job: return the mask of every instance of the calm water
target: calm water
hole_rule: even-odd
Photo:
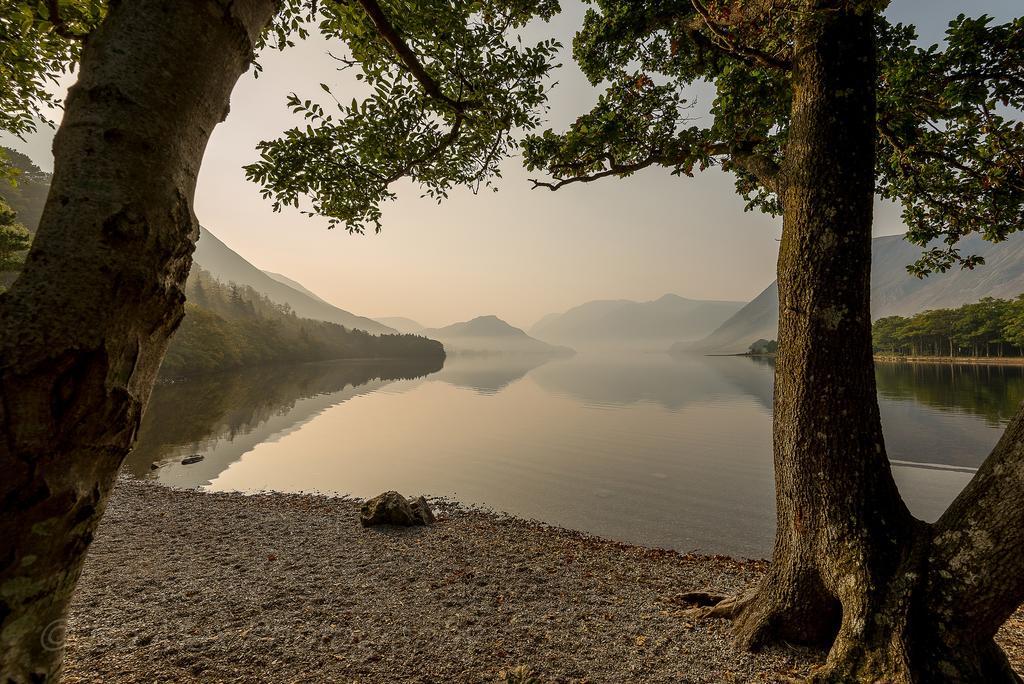
[[[370,496],[387,489],[441,495],[630,542],[678,549],[752,556],[770,554],[774,522],[770,440],[772,368],[766,363],[743,357],[686,357],[638,353],[620,356],[580,356],[546,362],[528,358],[450,358],[442,368],[406,363],[341,362],[263,369],[159,386],[154,392],[137,445],[125,466],[133,473],[172,485],[219,490],[315,491]],[[879,395],[887,443],[897,480],[913,512],[934,520],[962,488],[993,445],[1024,394],[1024,369],[1017,367],[884,364],[878,367]],[[185,466],[179,460],[198,452],[205,460]]]

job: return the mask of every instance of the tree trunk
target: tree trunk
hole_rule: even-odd
[[[752,648],[775,642],[831,645],[826,663],[811,679],[817,682],[1007,682],[1018,681],[992,638],[999,624],[1021,600],[1016,594],[1007,598],[984,626],[955,613],[965,590],[946,575],[968,582],[975,577],[960,560],[969,553],[973,562],[997,562],[997,551],[1010,553],[1017,572],[1024,570],[1024,544],[1010,551],[1001,544],[987,547],[968,533],[970,515],[959,518],[948,544],[932,546],[934,528],[913,518],[898,493],[885,451],[877,402],[871,343],[870,280],[872,209],[874,188],[875,52],[872,12],[850,9],[855,3],[833,3],[799,30],[796,41],[792,112],[783,181],[784,226],[778,264],[779,342],[776,370],[773,437],[776,485],[777,529],[771,568],[761,583],[747,595],[723,601],[710,614],[732,617],[739,644]],[[1018,506],[1007,504],[1001,531],[1010,540],[1024,542],[1024,522]],[[970,551],[956,551],[956,544],[971,546]],[[949,557],[936,559],[939,549]]]
[[[872,209],[874,181],[874,46],[872,16],[844,10],[819,14],[819,20],[803,29],[795,46],[794,93],[783,190],[784,224],[778,264],[780,320],[776,370],[773,438],[776,474],[777,529],[771,573],[737,618],[738,633],[747,645],[756,646],[767,638],[828,644],[839,630],[853,634],[868,611],[877,610],[888,579],[904,560],[904,551],[916,525],[899,498],[885,454],[875,393],[869,310]]]
[[[131,446],[169,338],[183,317],[183,289],[199,228],[191,206],[202,156],[211,131],[227,114],[230,91],[251,60],[254,43],[277,7],[274,0],[137,0],[110,4],[109,15],[84,47],[79,80],[68,95],[64,119],[54,141],[55,169],[49,196],[26,268],[8,293],[0,295],[0,506],[0,681],[11,684],[58,681],[63,653],[63,627],[69,601],[85,555],[120,464]]]

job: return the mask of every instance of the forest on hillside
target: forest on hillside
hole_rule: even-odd
[[[221,282],[196,266],[185,283],[187,300],[185,318],[171,342],[160,370],[162,377],[171,378],[271,363],[302,362],[352,358],[444,358],[444,348],[439,342],[415,335],[373,335],[361,330],[349,329],[337,324],[298,317],[288,305],[279,305],[249,286]]]
[[[880,318],[873,324],[872,335],[875,353],[900,355],[960,357],[1024,356],[1024,293],[1013,300],[986,297],[975,303],[967,304],[955,309],[938,309],[925,311],[909,317],[891,316]]]

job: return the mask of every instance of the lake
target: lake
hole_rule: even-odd
[[[772,366],[763,359],[635,353],[548,360],[529,357],[452,357],[440,363],[351,361],[256,369],[160,385],[155,389],[136,446],[124,467],[135,475],[179,487],[199,487],[212,491],[303,491],[371,496],[392,488],[410,494],[439,495],[628,542],[680,550],[757,557],[770,555],[774,526],[771,439]],[[878,390],[886,441],[896,478],[912,512],[933,521],[964,486],[991,449],[1024,395],[1024,367],[879,363],[877,368]],[[182,458],[201,453],[203,461],[183,466]]]

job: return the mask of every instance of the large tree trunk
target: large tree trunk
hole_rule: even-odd
[[[1013,542],[1024,542],[1020,506],[990,485],[992,516],[1002,516],[1001,543],[986,547],[969,533],[971,514],[956,514],[955,532],[938,533],[939,546],[932,543],[936,529],[913,518],[898,493],[884,448],[876,394],[871,342],[870,271],[874,167],[876,58],[872,12],[850,9],[855,3],[826,3],[799,31],[796,42],[791,125],[782,182],[784,224],[778,264],[780,319],[774,407],[774,450],[777,506],[777,528],[772,565],[763,582],[750,593],[721,603],[710,613],[732,617],[740,644],[754,648],[770,642],[816,643],[831,647],[827,661],[813,679],[822,682],[1004,682],[1017,680],[992,638],[999,625],[1020,601],[1020,596],[990,593],[972,600],[1000,604],[997,611],[986,606],[983,623],[967,617],[968,585]],[[1017,546],[1000,569],[1024,574],[1024,552]],[[1006,592],[1008,578],[996,585]]]
[[[54,143],[55,171],[46,207],[24,271],[8,293],[0,296],[0,604],[0,681],[13,684],[57,681],[62,661],[64,620],[81,565],[119,467],[132,444],[168,340],[183,316],[184,287],[198,230],[191,203],[202,157],[211,131],[227,114],[230,91],[251,60],[254,43],[276,9],[274,0],[137,0],[110,4],[109,15],[84,48],[79,80],[68,96],[64,119]]]

